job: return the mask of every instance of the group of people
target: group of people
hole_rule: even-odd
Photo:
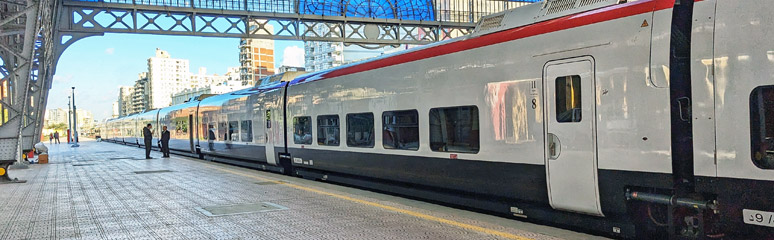
[[[153,136],[152,135],[152,124],[147,124],[147,126],[143,128],[143,135],[145,147],[146,159],[153,159],[150,155],[151,149],[152,140]],[[167,129],[167,126],[163,126],[161,134],[161,149],[163,154],[162,158],[170,158],[169,142],[170,138],[170,133]]]
[[[51,145],[53,140],[54,141],[58,144],[60,143],[59,136],[59,135],[58,131],[53,132],[55,133],[50,133],[49,136],[49,142]]]

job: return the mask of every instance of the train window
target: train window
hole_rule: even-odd
[[[318,145],[331,146],[339,146],[340,142],[340,132],[339,115],[323,115],[317,117],[317,127],[318,132],[317,137],[317,141]]]
[[[556,117],[558,122],[580,122],[582,118],[581,99],[581,77],[577,75],[570,76],[564,76],[556,79]]]
[[[217,140],[216,135],[216,129],[214,125],[215,124],[209,124],[207,127],[207,136],[205,140],[212,141]]]
[[[430,146],[432,151],[443,152],[476,153],[479,151],[479,131],[478,110],[476,106],[462,106],[460,107],[438,108],[431,109],[429,114],[430,128]]]
[[[312,121],[310,116],[306,116],[304,117],[296,117],[293,119],[294,133],[294,143],[299,144],[312,144]]]
[[[252,121],[250,120],[245,120],[241,122],[241,132],[240,138],[242,142],[252,142],[253,137],[252,134]]]
[[[228,125],[228,128],[227,141],[239,141],[239,130],[238,121],[230,121]]]
[[[177,126],[183,134],[187,135],[188,133],[188,128],[189,124],[188,123],[188,119],[184,119],[182,120],[181,120],[178,126]]]
[[[347,147],[359,147],[372,148],[374,145],[374,117],[373,113],[358,113],[354,114],[347,114]]]
[[[757,167],[764,169],[774,169],[774,86],[764,86],[753,89],[750,99],[751,136],[752,154],[753,161]]]
[[[418,150],[419,146],[419,138],[418,115],[417,110],[407,110],[403,111],[396,111],[384,112],[382,116],[383,118],[383,148],[388,149]]]

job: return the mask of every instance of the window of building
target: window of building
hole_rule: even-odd
[[[774,86],[764,86],[753,89],[750,99],[751,136],[752,154],[753,161],[757,167],[765,169],[774,169]]]
[[[419,137],[418,114],[417,110],[406,110],[402,111],[394,111],[384,112],[382,116],[383,118],[383,148],[388,149],[418,150],[419,146]]]
[[[476,153],[479,151],[479,131],[478,110],[476,106],[462,106],[460,107],[438,108],[431,109],[429,115],[430,127],[429,138],[432,151],[443,152]]]
[[[581,78],[577,75],[570,76],[564,76],[556,79],[556,117],[558,122],[580,122],[582,118],[581,97]]]
[[[317,139],[318,145],[331,146],[339,146],[340,142],[340,130],[339,115],[323,115],[317,117],[317,128],[318,132]]]
[[[293,119],[294,133],[294,143],[299,144],[312,144],[312,124],[311,117],[307,116],[302,117],[296,117]]]
[[[238,121],[230,121],[228,124],[228,130],[227,141],[239,141],[239,130]]]
[[[374,117],[373,113],[357,113],[355,114],[347,114],[347,146],[352,147],[359,147],[372,148],[374,145]]]
[[[241,129],[241,133],[240,138],[242,142],[252,142],[253,138],[252,134],[252,121],[250,120],[243,120],[240,125]]]

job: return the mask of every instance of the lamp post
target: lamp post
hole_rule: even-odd
[[[79,147],[78,140],[77,120],[77,110],[75,102],[75,97],[74,95],[75,87],[72,87],[72,91],[73,117],[73,133],[74,131],[73,138],[73,145],[70,147]]]
[[[68,143],[71,143],[71,137],[70,135],[72,131],[72,125],[71,118],[72,114],[71,105],[71,98],[72,97],[68,96],[68,128],[66,134],[68,139],[67,140]]]

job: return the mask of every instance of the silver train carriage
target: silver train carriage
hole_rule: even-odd
[[[169,126],[172,133],[171,149],[179,153],[310,178],[370,188],[620,237],[703,239],[728,238],[758,238],[774,236],[774,41],[773,1],[696,0],[692,1],[656,0],[612,1],[581,1],[568,7],[557,1],[534,4],[485,17],[471,35],[325,71],[296,76],[291,73],[266,78],[260,86],[109,121],[105,136],[113,142],[142,145],[141,128],[148,122]]]

